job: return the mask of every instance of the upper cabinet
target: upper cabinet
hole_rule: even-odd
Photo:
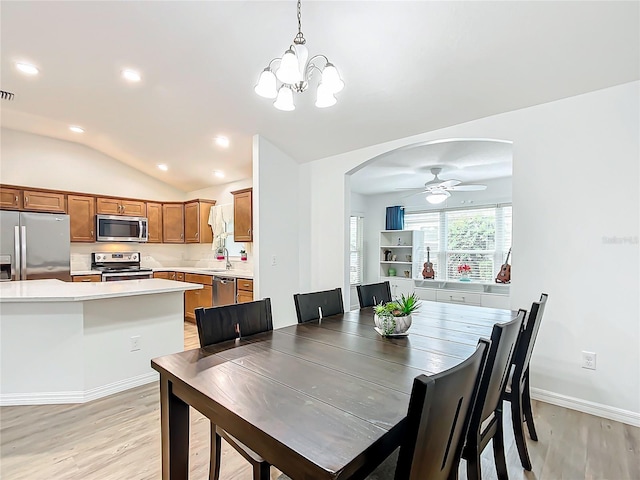
[[[66,197],[63,193],[58,193],[30,190],[23,190],[23,210],[39,212],[66,213]]]
[[[146,205],[144,201],[140,201],[114,198],[107,198],[101,197],[97,199],[97,214],[106,215],[116,215],[137,216],[146,217]]]
[[[148,222],[148,243],[162,243],[163,239],[162,232],[163,219],[162,212],[162,204],[158,203],[147,202],[146,207]]]
[[[91,196],[73,195],[68,195],[67,199],[68,203],[68,212],[70,216],[70,238],[71,242],[95,242],[95,198]]]
[[[184,235],[186,243],[212,243],[213,239],[212,229],[208,222],[211,207],[215,205],[216,202],[212,200],[194,200],[185,203],[184,208],[185,221],[184,222]]]
[[[234,242],[253,242],[252,213],[252,188],[248,188],[232,192],[231,192],[234,196]]]
[[[22,190],[11,188],[2,187],[0,190],[0,208],[5,209],[20,209],[22,206]]]
[[[184,243],[184,204],[180,203],[164,203],[162,207],[163,243]]]

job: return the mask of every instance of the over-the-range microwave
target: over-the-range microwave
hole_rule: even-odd
[[[113,215],[96,215],[96,231],[97,233],[96,240],[103,242],[148,242],[148,219],[145,217],[119,216]]]

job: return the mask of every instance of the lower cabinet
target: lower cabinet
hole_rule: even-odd
[[[101,282],[102,278],[100,274],[89,274],[87,275],[73,275],[72,278],[72,282]]]
[[[236,284],[237,291],[236,293],[237,303],[244,303],[253,301],[253,280],[248,279],[238,278]]]
[[[213,281],[213,276],[187,273],[185,274],[180,274],[184,276],[183,281],[191,283],[195,283],[203,285],[203,288],[199,290],[191,290],[185,291],[185,298],[184,305],[185,307],[184,316],[186,320],[195,323],[195,309],[200,308],[213,307],[213,289],[212,285]]]

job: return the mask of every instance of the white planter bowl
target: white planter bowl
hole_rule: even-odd
[[[396,322],[392,332],[388,331],[391,329],[392,322],[387,321],[385,322],[384,318],[379,317],[377,314],[374,314],[374,322],[376,327],[385,335],[400,335],[406,333],[410,327],[412,322],[412,315],[409,315],[401,317],[392,317],[392,320]]]

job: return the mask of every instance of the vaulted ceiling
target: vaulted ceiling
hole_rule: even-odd
[[[279,2],[133,2],[1,2],[1,88],[15,93],[15,100],[2,102],[1,126],[85,144],[185,191],[189,191],[250,176],[252,136],[260,133],[302,163],[374,144],[639,79],[640,68],[639,2],[485,2],[305,1],[302,5],[302,28],[311,55],[324,53],[338,68],[346,84],[333,108],[316,109],[312,90],[296,96],[296,111],[282,113],[252,91],[259,74],[271,59],[282,55],[297,32],[295,1]],[[40,74],[26,77],[14,68],[16,60],[37,64]],[[136,68],[142,73],[142,81],[134,85],[120,79],[122,68]],[[230,148],[222,149],[212,142],[217,134],[230,138]],[[82,125],[85,134],[69,132],[68,125]],[[224,170],[225,179],[213,177],[213,170]],[[168,164],[168,172],[158,171],[156,164]]]

